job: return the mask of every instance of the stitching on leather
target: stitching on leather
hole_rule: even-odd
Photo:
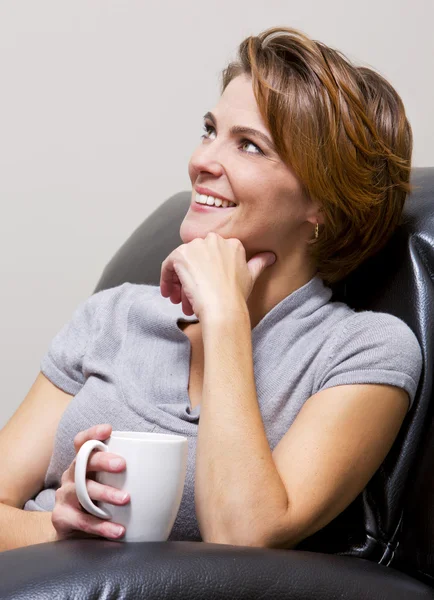
[[[399,518],[398,523],[392,535],[386,544],[386,547],[380,560],[377,564],[384,564],[384,566],[389,566],[395,556],[398,547],[400,542],[399,539],[396,539],[403,520],[403,509],[401,509],[400,517]],[[386,556],[389,551],[390,553],[390,557],[387,562],[387,565],[383,562],[387,560]]]

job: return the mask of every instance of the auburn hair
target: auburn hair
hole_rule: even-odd
[[[308,252],[317,268],[317,273],[327,284],[337,282],[384,246],[400,222],[405,199],[412,190],[410,182],[413,135],[401,98],[389,82],[381,75],[370,68],[352,64],[344,54],[310,38],[299,30],[282,27],[272,27],[255,36],[248,37],[239,45],[237,60],[229,63],[222,73],[221,94],[234,77],[244,74],[250,76],[258,108],[271,134],[280,158],[295,171],[305,196],[319,201],[324,217],[324,225],[319,225],[319,236],[308,244]]]

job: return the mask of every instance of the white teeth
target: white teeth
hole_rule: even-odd
[[[214,198],[214,197],[196,193],[196,202],[202,204],[206,204],[212,206],[223,207],[223,208],[236,206],[235,203],[224,200],[223,201],[219,198]]]

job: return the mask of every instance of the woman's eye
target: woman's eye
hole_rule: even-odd
[[[243,139],[242,142],[242,146],[249,145],[254,146],[252,147],[256,148],[257,152],[247,152],[250,154],[263,154],[262,152],[256,144],[247,139]]]
[[[214,130],[215,129],[211,126],[207,124],[204,124],[203,127],[203,129],[206,133],[201,136],[202,139],[208,138],[209,136],[210,130]]]
[[[253,146],[256,150],[256,152],[252,152],[244,150],[241,150],[244,152],[248,154],[264,154],[260,148],[254,143],[251,141],[247,139],[242,139],[241,142],[241,147],[248,145],[249,145]],[[214,131],[214,127],[208,124],[204,124],[203,129],[206,133],[202,135],[201,136],[202,139],[208,139],[210,134]]]

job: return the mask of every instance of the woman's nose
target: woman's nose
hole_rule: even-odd
[[[215,144],[215,142],[204,145],[200,145],[195,151],[191,157],[190,162],[191,167],[198,173],[201,172],[209,172],[216,176],[220,175],[223,171],[223,168],[221,154]]]

